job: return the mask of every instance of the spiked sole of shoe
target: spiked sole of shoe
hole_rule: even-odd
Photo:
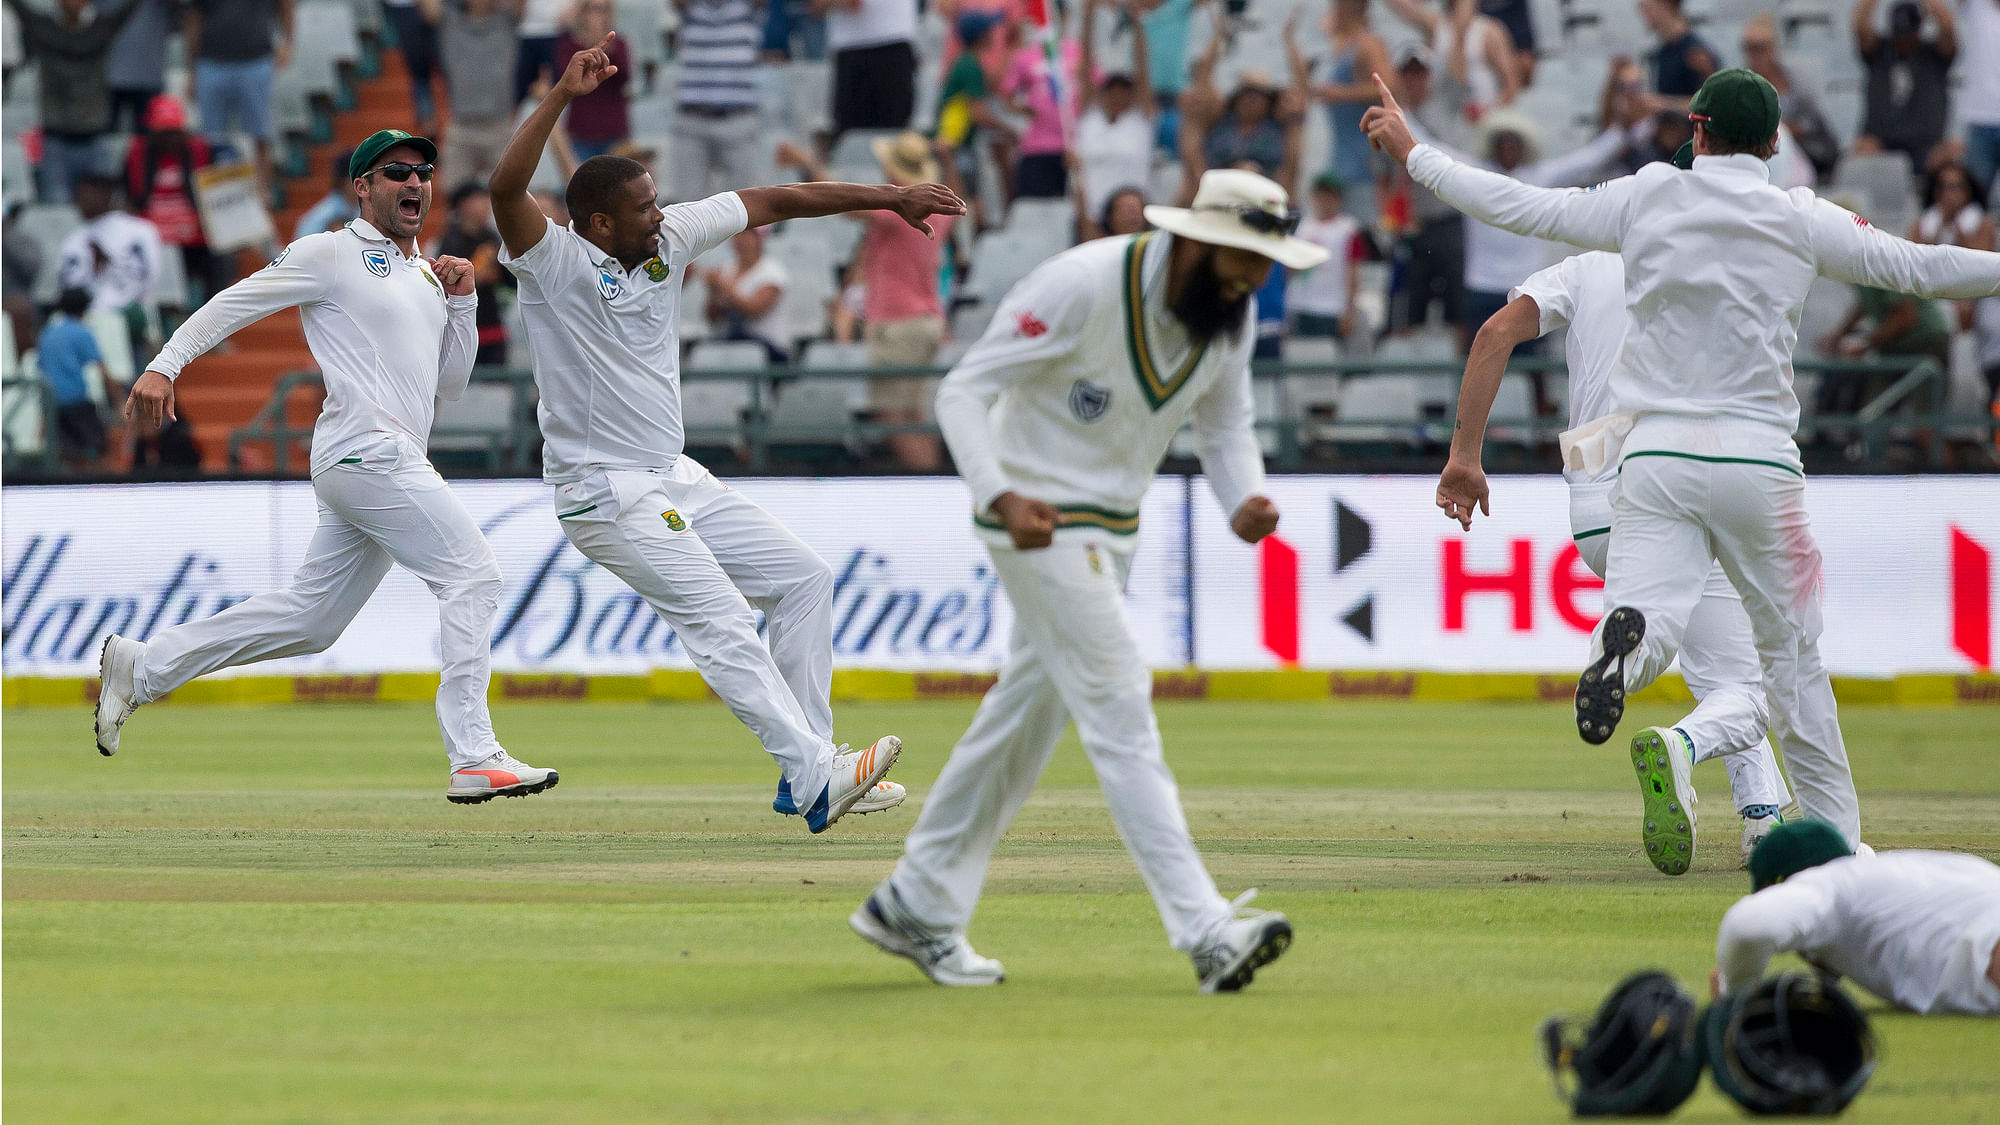
[[[1644,804],[1641,838],[1649,859],[1660,872],[1672,876],[1684,875],[1691,865],[1695,843],[1695,818],[1692,810],[1683,806],[1675,785],[1670,755],[1682,752],[1651,729],[1633,738],[1631,754]]]
[[[1609,740],[1623,716],[1625,697],[1621,659],[1637,649],[1645,633],[1645,619],[1637,609],[1621,607],[1612,611],[1603,629],[1604,654],[1585,669],[1579,679],[1575,699],[1575,711],[1580,736],[1587,744],[1600,745]]]
[[[468,794],[447,793],[447,800],[453,803],[466,804],[477,804],[492,800],[496,797],[521,797],[536,794],[555,787],[559,780],[559,774],[552,770],[543,781],[536,783],[527,783]]]
[[[1243,954],[1202,981],[1200,991],[1205,993],[1238,991],[1252,982],[1256,970],[1275,961],[1285,952],[1292,940],[1293,931],[1287,920],[1272,918],[1258,940]]]

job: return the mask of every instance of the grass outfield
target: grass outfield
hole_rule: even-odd
[[[1717,920],[1746,887],[1720,765],[1698,769],[1712,832],[1688,877],[1657,876],[1636,847],[1636,803],[1621,749],[1582,747],[1561,706],[1241,703],[1162,704],[1160,716],[1194,831],[1226,895],[1253,884],[1298,927],[1293,949],[1242,995],[1199,997],[1187,958],[1170,951],[1072,736],[999,852],[972,938],[1010,972],[998,989],[945,991],[850,935],[843,919],[894,861],[913,809],[847,820],[820,839],[767,811],[774,770],[720,705],[509,705],[495,714],[510,747],[564,774],[552,793],[467,808],[446,803],[434,720],[424,707],[162,708],[140,712],[114,760],[91,752],[82,711],[5,713],[5,1112],[10,1121],[782,1122],[1550,1121],[1563,1117],[1535,1060],[1530,1031],[1552,1009],[1588,1010],[1628,970],[1657,964],[1704,989]],[[2000,771],[1990,710],[1851,709],[1845,715],[1870,841],[1879,847],[1941,846],[2000,856]],[[1870,999],[1885,1057],[1851,1121],[2000,1121],[2000,1022],[1896,1015]],[[900,732],[908,748],[894,775],[920,800],[973,710],[968,703],[844,707],[844,737]],[[1738,1120],[1735,1110],[1705,1083],[1682,1120]],[[1637,708],[1626,729],[1671,715]]]

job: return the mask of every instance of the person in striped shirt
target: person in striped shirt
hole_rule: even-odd
[[[673,192],[680,201],[706,198],[714,193],[764,180],[755,164],[759,152],[757,115],[758,101],[757,70],[761,32],[751,0],[678,0],[682,18],[679,40],[680,70],[674,126]]]

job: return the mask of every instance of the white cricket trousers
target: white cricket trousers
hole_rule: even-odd
[[[1006,664],[926,799],[891,881],[902,901],[925,925],[959,932],[969,924],[997,841],[1034,788],[1071,717],[1097,775],[1121,837],[1151,892],[1174,948],[1192,952],[1233,916],[1194,847],[1151,706],[1151,676],[1125,616],[1123,589],[1131,557],[1078,536],[1032,552],[991,546],[991,558],[1016,614]]]
[[[1630,606],[1645,614],[1647,632],[1626,669],[1626,691],[1639,691],[1664,671],[1681,648],[1715,561],[1719,561],[1747,611],[1776,737],[1803,813],[1830,821],[1852,844],[1859,841],[1858,806],[1829,677],[1817,647],[1823,624],[1820,597],[1822,560],[1808,523],[1802,474],[1780,463],[1781,453],[1768,461],[1733,460],[1641,449],[1625,455],[1614,497],[1605,594],[1606,608]],[[1592,640],[1591,660],[1601,655],[1601,625]]]
[[[491,632],[502,588],[502,576],[493,552],[470,513],[429,463],[423,445],[403,435],[377,433],[311,481],[318,504],[318,524],[290,588],[254,597],[207,618],[179,625],[149,639],[135,669],[136,703],[147,703],[217,669],[273,659],[319,653],[333,644],[371,596],[394,561],[423,581],[439,601],[442,676],[435,708],[453,770],[473,766],[499,751],[487,705]]]
[[[757,505],[725,486],[695,460],[684,455],[662,472],[599,470],[553,489],[556,515],[570,543],[645,599],[673,630],[707,684],[777,761],[800,809],[807,809],[830,782],[833,756],[831,703],[833,574],[819,556]],[[764,612],[769,641],[758,635],[756,609]]]
[[[1697,703],[1695,709],[1673,725],[1694,741],[1696,762],[1722,757],[1730,780],[1735,806],[1739,810],[1758,805],[1786,806],[1792,799],[1767,738],[1769,714],[1749,618],[1720,564],[1711,567],[1700,598],[1688,620],[1679,655],[1681,673]],[[1571,524],[1581,559],[1600,578],[1604,577],[1612,518],[1611,497],[1618,483],[1616,479],[1571,486]]]

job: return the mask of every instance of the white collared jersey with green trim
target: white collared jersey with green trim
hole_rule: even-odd
[[[519,257],[503,251],[500,259],[519,279],[519,296],[540,395],[539,419],[544,441],[544,479],[551,483],[572,483],[595,469],[655,471],[670,468],[685,447],[679,375],[679,323],[683,279],[689,262],[745,229],[749,217],[740,197],[732,190],[698,201],[665,207],[659,255],[629,270],[568,227],[549,221],[543,237]]]
[[[1788,442],[1800,418],[1791,365],[1802,307],[1815,276],[1929,297],[1970,298],[2000,294],[2000,255],[1948,246],[1916,246],[1801,188],[1786,191],[1769,184],[1769,167],[1751,155],[1699,156],[1687,173],[1662,162],[1589,189],[1540,189],[1459,163],[1429,145],[1419,145],[1407,160],[1411,177],[1463,213],[1504,229],[1622,255],[1630,328],[1610,385],[1615,411],[1754,422]]]
[[[1049,259],[1016,284],[1003,300],[986,332],[948,374],[937,395],[937,419],[960,473],[973,494],[975,520],[990,543],[1007,544],[989,505],[1007,490],[1061,508],[1064,530],[1095,530],[1123,538],[1135,534],[1142,500],[1174,435],[1192,417],[1203,467],[1226,513],[1263,487],[1264,467],[1255,434],[1248,364],[1255,340],[1253,310],[1247,310],[1241,332],[1195,348],[1185,328],[1164,306],[1171,235],[1154,233],[1089,241]]]
[[[408,257],[367,221],[358,218],[339,230],[310,235],[293,243],[269,265],[211,298],[180,327],[147,369],[177,380],[184,367],[234,332],[284,308],[300,307],[306,341],[325,379],[326,397],[311,444],[310,472],[317,477],[375,432],[396,433],[427,446],[437,399],[456,400],[466,389],[476,354],[475,295],[448,296],[421,256]]]

